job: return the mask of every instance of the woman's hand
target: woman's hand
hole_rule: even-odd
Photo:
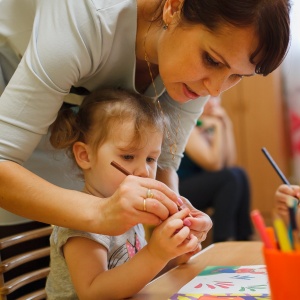
[[[103,223],[107,225],[105,229],[105,234],[116,235],[123,233],[135,225],[139,223],[150,225],[157,225],[178,211],[177,203],[181,204],[181,200],[177,198],[179,196],[163,183],[154,179],[140,177],[129,175],[124,180],[114,194],[110,197],[99,201],[100,210],[98,210],[101,224],[101,232],[104,233]]]
[[[184,206],[190,209],[190,213],[192,217],[188,217],[184,219],[184,225],[188,226],[191,230],[191,233],[195,235],[198,239],[199,242],[203,242],[206,239],[208,231],[212,228],[212,222],[209,216],[203,212],[200,211],[193,207],[191,203],[184,197],[180,196],[184,203],[183,207]]]

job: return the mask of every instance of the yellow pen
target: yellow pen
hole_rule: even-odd
[[[278,217],[275,217],[274,222],[274,226],[277,238],[278,238],[279,246],[280,246],[280,250],[284,252],[290,252],[293,250],[288,235],[287,229],[282,219]]]

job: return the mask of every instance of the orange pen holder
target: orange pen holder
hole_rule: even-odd
[[[299,279],[300,275],[300,252],[284,252],[277,250],[273,249],[269,249],[263,248],[264,258],[267,270],[272,300],[285,300],[300,299],[300,283]]]

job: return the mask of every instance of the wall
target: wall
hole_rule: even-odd
[[[290,169],[288,164],[289,160],[289,137],[286,129],[285,110],[282,94],[281,79],[281,71],[277,70],[268,76],[264,77],[258,75],[250,78],[245,78],[237,85],[228,91],[224,92],[222,98],[222,102],[233,122],[237,146],[238,164],[246,169],[250,178],[252,197],[252,209],[259,209],[265,218],[267,223],[270,223],[272,219],[272,212],[274,205],[274,195],[277,188],[282,182],[260,149],[265,146],[285,175],[289,175]]]

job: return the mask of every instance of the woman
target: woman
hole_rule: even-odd
[[[248,178],[246,173],[243,169],[236,166],[236,149],[234,135],[231,121],[225,110],[220,103],[220,97],[211,97],[206,104],[204,111],[198,124],[192,131],[186,146],[185,155],[181,162],[178,172],[180,181],[179,188],[181,195],[188,198],[195,207],[204,211],[209,208],[213,208],[212,220],[214,225],[213,230],[213,242],[217,242],[229,240],[249,240],[252,235],[252,229],[250,217],[250,190]]]
[[[2,208],[27,218],[85,231],[116,235],[139,223],[156,225],[178,210],[175,202],[182,203],[178,195],[176,171],[189,134],[204,105],[208,95],[217,95],[239,82],[243,76],[266,75],[278,67],[285,55],[289,42],[289,0],[272,1],[260,0],[235,1],[213,0],[202,1],[192,0],[180,1],[176,0],[125,0],[120,1],[100,0],[52,0],[29,1],[3,0],[0,2],[1,18],[0,30],[1,52],[6,61],[2,64],[4,83],[8,82],[0,101],[0,204]],[[176,134],[167,138],[160,163],[165,168],[159,169],[157,180],[128,176],[113,195],[103,200],[74,190],[74,179],[69,186],[65,174],[70,171],[42,138],[55,118],[64,101],[72,104],[81,102],[81,97],[70,97],[70,92],[83,93],[87,90],[91,91],[103,87],[120,87],[158,98],[165,114],[173,113],[173,124]],[[192,218],[187,218],[191,229],[200,240],[204,237],[211,226],[211,221],[204,213],[192,208]],[[147,213],[143,212],[143,202],[148,189],[152,190],[153,198],[147,198]],[[10,80],[11,71],[22,57],[13,76]],[[75,190],[80,190],[82,185],[78,183]],[[26,37],[32,31],[29,43]],[[191,208],[189,201],[183,200]],[[28,165],[21,166],[26,160]]]

